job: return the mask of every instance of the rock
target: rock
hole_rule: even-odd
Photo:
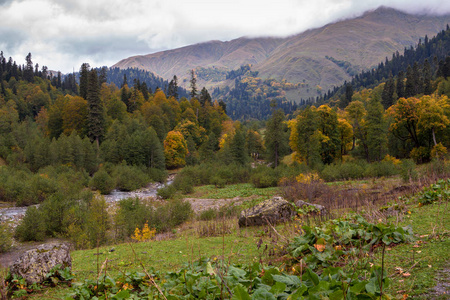
[[[327,214],[327,211],[325,207],[323,206],[322,205],[309,203],[302,200],[298,200],[294,202],[296,206],[300,208],[305,209],[305,205],[306,206],[308,207],[308,211],[312,213],[310,214],[316,214],[323,215]]]
[[[268,221],[272,224],[283,222],[291,219],[296,213],[295,209],[292,204],[287,201],[281,197],[274,197],[263,202],[249,209],[242,211],[238,223],[240,227],[247,226],[257,226],[267,224]]]
[[[56,266],[60,265],[62,270],[67,267],[71,268],[72,264],[71,263],[70,249],[68,244],[62,243],[64,244],[43,244],[34,249],[27,251],[14,262],[10,267],[10,271],[12,275],[17,275],[22,277],[26,280],[27,284],[42,283],[45,279],[47,273]]]

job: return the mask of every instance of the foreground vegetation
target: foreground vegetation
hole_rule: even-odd
[[[73,252],[73,271],[76,284],[69,288],[60,285],[56,288],[42,290],[31,298],[42,299],[54,297],[64,297],[69,294],[86,299],[95,295],[118,299],[133,297],[141,298],[148,294],[161,297],[161,291],[167,298],[180,296],[218,299],[223,298],[244,299],[266,297],[292,297],[289,299],[315,299],[313,295],[327,295],[333,299],[341,299],[344,294],[373,299],[392,297],[399,299],[410,297],[429,299],[432,295],[429,289],[435,286],[437,269],[448,268],[449,225],[448,204],[450,183],[444,179],[418,189],[416,193],[394,193],[380,206],[362,206],[358,208],[360,217],[350,211],[330,220],[304,215],[287,224],[257,228],[238,228],[236,219],[221,216],[209,221],[191,221],[178,228],[174,238],[167,240],[153,240],[146,242],[130,243]],[[228,191],[207,186],[195,189],[194,195],[203,195],[213,198],[212,189],[229,197],[240,190],[244,193],[249,187],[245,185],[236,185]],[[368,185],[367,193],[376,188],[378,182],[363,181],[333,185],[338,191],[364,184]],[[214,225],[214,230],[210,230],[205,237],[204,228]],[[383,273],[383,287],[379,284]]]

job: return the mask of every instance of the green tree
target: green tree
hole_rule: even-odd
[[[390,106],[394,104],[394,99],[395,85],[394,80],[392,74],[390,74],[388,79],[385,83],[383,88],[382,97],[382,102],[384,109],[386,109],[390,107]]]
[[[190,87],[191,89],[190,94],[191,98],[195,98],[197,95],[198,90],[197,89],[196,82],[197,80],[195,74],[195,72],[192,68],[191,73]]]
[[[79,95],[83,98],[87,100],[88,92],[88,86],[90,69],[90,65],[87,63],[83,63],[80,68],[79,91]]]
[[[369,154],[366,159],[369,161],[378,161],[382,160],[386,153],[387,145],[387,129],[386,122],[384,116],[384,111],[383,106],[377,98],[373,96],[369,101],[367,105],[367,111],[365,124],[367,135],[367,145],[369,150]]]
[[[268,120],[266,128],[265,137],[265,143],[267,154],[266,160],[272,164],[272,166],[276,168],[283,156],[289,152],[288,137],[288,130],[287,126],[284,121],[284,112],[280,109],[273,111],[271,118]]]
[[[105,132],[105,116],[104,107],[99,94],[99,89],[97,71],[94,69],[89,72],[89,81],[87,98],[88,106],[88,110],[87,127],[88,129],[87,134],[91,141],[95,141],[99,150],[100,141],[103,137]]]

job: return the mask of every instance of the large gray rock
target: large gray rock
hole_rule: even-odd
[[[42,283],[45,279],[46,274],[57,265],[61,265],[61,269],[72,266],[70,252],[70,248],[68,244],[62,243],[64,244],[43,244],[34,249],[27,251],[14,262],[10,267],[11,274],[21,276],[25,279],[28,284],[38,283]]]
[[[263,202],[249,209],[242,211],[238,223],[240,227],[247,226],[257,226],[264,225],[268,223],[273,224],[287,221],[291,219],[297,213],[293,205],[281,197],[274,197]]]
[[[323,206],[322,205],[309,203],[302,200],[298,200],[294,202],[296,206],[303,209],[307,208],[309,212],[309,214],[314,214],[323,215],[327,214],[327,211],[325,207]]]

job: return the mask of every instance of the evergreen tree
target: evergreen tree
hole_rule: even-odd
[[[191,90],[190,94],[191,98],[193,98],[197,96],[197,91],[196,80],[195,71],[193,70],[191,70],[191,75],[190,86]]]
[[[103,83],[106,83],[107,81],[107,67],[103,66],[104,67],[100,68],[99,73],[99,86],[101,87]]]
[[[415,96],[415,89],[416,91],[415,84],[415,80],[413,71],[411,67],[412,66],[408,66],[406,74],[406,79],[405,92],[404,94],[405,98],[409,98]]]
[[[431,81],[432,77],[431,71],[431,67],[429,62],[427,58],[424,62],[423,69],[422,74],[423,72],[423,94],[428,95],[432,94],[433,90]]]
[[[97,73],[95,69],[93,69],[89,72],[88,85],[87,95],[88,107],[88,118],[87,122],[88,130],[88,136],[91,140],[96,142],[98,149],[99,147],[100,141],[103,137],[105,128],[105,122],[104,109],[103,104],[100,97],[98,81]]]
[[[245,146],[245,135],[242,129],[240,128],[238,129],[237,129],[235,134],[230,144],[230,152],[232,159],[233,162],[239,165],[244,165],[248,162],[248,158],[247,153]]]
[[[82,98],[87,99],[88,91],[88,86],[89,78],[90,70],[89,72],[90,66],[88,63],[84,63],[81,65],[80,72],[80,77],[79,82],[80,80],[79,87],[80,91],[79,94]]]
[[[280,109],[273,111],[272,117],[268,120],[266,128],[265,138],[265,142],[267,154],[266,160],[271,163],[273,167],[277,167],[282,157],[288,153],[289,149],[288,141],[289,139],[288,135],[287,126],[284,122],[285,117],[284,112]]]
[[[372,97],[369,101],[367,105],[367,112],[365,125],[367,134],[367,138],[366,140],[369,152],[369,156],[367,158],[368,161],[381,161],[386,153],[387,145],[387,129],[386,124],[383,113],[384,113],[383,105],[378,101],[377,97]]]
[[[29,82],[33,82],[34,78],[34,75],[33,66],[31,53],[28,53],[27,57],[26,55],[26,65],[23,72],[24,74],[24,79]]]
[[[405,72],[401,71],[398,73],[396,85],[396,90],[398,98],[404,98],[405,96],[405,87],[404,82],[405,76],[404,78],[404,73]]]
[[[207,104],[211,105],[212,104],[212,100],[210,95],[208,91],[205,87],[203,87],[200,93],[200,97],[199,101],[202,107],[205,107],[206,103]]]
[[[394,99],[395,85],[392,73],[389,76],[389,77],[384,86],[382,93],[382,103],[384,108],[386,109],[390,107],[390,106],[394,104]]]
[[[178,80],[176,75],[174,75],[172,80],[170,82],[168,86],[167,97],[173,97],[178,100],[179,99],[178,88]]]

